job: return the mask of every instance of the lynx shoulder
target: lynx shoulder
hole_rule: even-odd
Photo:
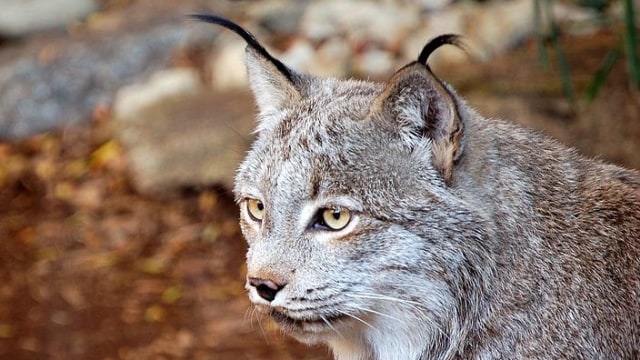
[[[253,305],[295,338],[309,344],[327,344],[339,360],[444,359],[640,359],[640,173],[589,159],[553,140],[506,122],[484,118],[468,106],[451,87],[435,76],[427,64],[428,56],[441,45],[460,43],[455,35],[441,35],[427,44],[417,60],[400,69],[385,83],[320,78],[294,71],[269,54],[250,33],[230,21],[211,15],[196,15],[200,20],[223,25],[247,40],[247,71],[259,110],[257,138],[237,172],[235,192],[240,207],[242,231],[248,242],[246,288]]]

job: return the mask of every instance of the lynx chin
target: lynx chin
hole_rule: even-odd
[[[326,344],[338,360],[497,359],[640,359],[640,172],[588,159],[554,140],[506,122],[485,118],[468,106],[453,88],[434,75],[427,63],[430,54],[443,44],[460,45],[459,36],[443,34],[427,43],[415,62],[407,64],[383,83],[318,77],[294,71],[268,53],[251,34],[231,21],[212,15],[193,15],[197,19],[227,27],[247,40],[246,60],[250,83],[259,110],[256,140],[237,172],[235,189],[243,234],[248,241],[246,290],[255,308],[272,319],[288,334],[307,344]]]

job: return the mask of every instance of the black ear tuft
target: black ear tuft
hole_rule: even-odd
[[[418,57],[417,62],[426,65],[429,57],[435,50],[444,45],[453,45],[461,49],[466,51],[466,47],[460,35],[452,34],[444,34],[436,37],[430,40],[424,47]]]
[[[248,46],[252,48],[256,51],[263,57],[273,64],[277,69],[280,72],[290,81],[292,81],[293,75],[290,69],[280,61],[272,56],[258,41],[251,33],[237,24],[227,19],[211,14],[192,14],[188,16],[197,20],[222,26],[234,32],[243,38],[247,42]]]

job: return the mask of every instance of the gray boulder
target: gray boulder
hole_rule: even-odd
[[[73,40],[62,38],[49,45],[56,51],[51,60],[43,61],[35,54],[23,55],[14,60],[0,64],[0,139],[15,139],[51,129],[61,124],[85,122],[96,105],[110,105],[116,91],[123,86],[148,77],[153,72],[168,66],[173,54],[181,47],[209,46],[217,32],[210,27],[190,25],[187,20],[150,27],[134,32],[111,34],[96,34]]]
[[[80,20],[98,9],[97,1],[93,0],[31,0],[27,1],[21,0],[3,0],[0,6],[0,36],[7,37],[17,37],[26,35],[30,33],[51,28],[62,27],[75,20]]]

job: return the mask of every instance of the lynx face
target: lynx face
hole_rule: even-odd
[[[210,16],[199,16],[204,20],[220,24],[235,31],[247,40],[247,66],[251,85],[259,110],[257,139],[237,172],[235,192],[240,209],[242,230],[248,242],[246,288],[254,306],[269,316],[285,331],[303,342],[329,344],[339,359],[418,359],[425,350],[425,343],[437,350],[456,340],[450,333],[463,325],[455,322],[471,309],[466,300],[471,289],[479,286],[468,273],[482,273],[471,264],[481,263],[483,224],[448,188],[453,166],[463,150],[462,126],[455,94],[433,75],[425,62],[431,52],[443,44],[458,42],[454,35],[441,36],[426,45],[418,60],[401,69],[385,84],[347,80],[325,79],[295,72],[270,55],[249,33],[227,20]]]
[[[465,213],[464,209],[446,189],[441,174],[433,167],[429,142],[413,144],[387,124],[389,120],[369,111],[383,88],[369,83],[316,80],[314,92],[301,101],[262,121],[271,122],[270,127],[261,130],[257,140],[238,172],[236,191],[240,206],[242,230],[250,246],[247,255],[247,288],[251,301],[260,309],[267,313],[287,332],[307,343],[327,342],[377,331],[388,331],[386,322],[398,327],[408,323],[407,318],[433,322],[435,332],[441,326],[452,297],[442,273],[448,272],[445,256],[457,262],[463,261],[449,243],[447,228],[456,228],[455,219],[444,219],[438,215],[446,207],[452,212]],[[422,228],[415,225],[414,218],[431,219],[433,227]],[[405,289],[401,284],[424,284],[418,289]],[[438,334],[414,334],[423,337]]]
[[[437,85],[424,65],[418,64],[403,69],[386,84],[316,78],[306,75],[295,75],[294,80],[278,79],[281,75],[268,69],[269,64],[248,51],[249,70],[260,113],[257,139],[238,172],[235,191],[241,210],[241,226],[248,243],[246,288],[254,305],[273,319],[286,332],[306,343],[329,343],[337,354],[358,343],[367,349],[403,349],[409,358],[417,358],[424,349],[419,346],[428,338],[437,344],[449,341],[443,334],[453,325],[448,319],[454,318],[461,290],[450,285],[460,283],[470,258],[478,255],[460,251],[462,242],[476,241],[482,236],[481,223],[446,187],[448,170],[461,146],[451,143],[460,131],[452,105],[438,91],[447,91]],[[428,324],[418,331],[410,324]]]

